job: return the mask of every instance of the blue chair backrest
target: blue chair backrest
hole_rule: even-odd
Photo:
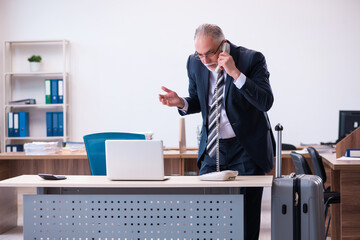
[[[91,175],[106,175],[106,168],[105,147],[105,141],[108,140],[145,140],[145,135],[143,134],[128,133],[118,132],[105,132],[103,133],[98,133],[86,135],[83,137],[87,153],[91,171]]]

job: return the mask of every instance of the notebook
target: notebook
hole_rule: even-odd
[[[163,148],[163,144],[161,140],[105,140],[106,160],[106,167],[107,177],[111,180],[164,180],[164,169]]]

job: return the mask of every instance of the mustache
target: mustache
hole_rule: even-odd
[[[217,65],[217,62],[211,62],[213,63],[203,64],[207,67],[214,65]]]

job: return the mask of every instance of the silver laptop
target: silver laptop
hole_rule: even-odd
[[[163,148],[163,144],[161,140],[105,140],[106,156],[106,165],[107,177],[112,180],[164,180],[164,169]]]

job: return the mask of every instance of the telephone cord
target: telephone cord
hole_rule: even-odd
[[[217,137],[216,142],[217,140],[216,149],[216,171],[219,172],[220,172],[220,168],[219,157],[220,157],[219,150],[219,120],[220,116],[218,117],[219,112],[218,95],[218,84],[219,78],[215,85],[215,95],[216,103],[215,101],[216,109],[216,125]]]

